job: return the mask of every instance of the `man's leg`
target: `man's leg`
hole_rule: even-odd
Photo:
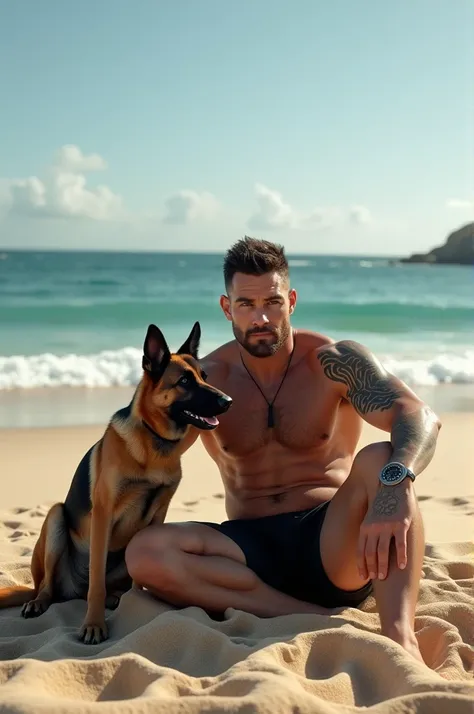
[[[211,527],[201,524],[186,523],[180,524],[169,523],[157,526],[151,526],[139,532],[128,545],[125,556],[129,574],[138,585],[145,587],[162,600],[180,607],[195,605],[209,611],[222,612],[229,607],[249,612],[262,617],[267,617],[295,613],[310,613],[325,614],[329,611],[322,607],[295,599],[265,584],[246,564],[244,553],[233,540]]]
[[[369,506],[373,501],[379,487],[378,475],[381,469],[391,458],[392,448],[390,442],[380,442],[368,446],[361,450],[354,460],[350,475],[337,492],[328,507],[321,533],[321,557],[326,573],[335,586],[347,590],[356,590],[366,583],[359,574],[357,562],[357,549],[360,527]],[[374,593],[380,618],[382,634],[398,642],[416,657],[421,659],[414,631],[415,608],[418,596],[425,545],[422,517],[418,508],[407,536],[407,565],[402,571],[397,565],[395,547],[391,544],[388,575],[384,580],[379,580],[376,573],[373,579]]]

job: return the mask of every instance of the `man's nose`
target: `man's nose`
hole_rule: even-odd
[[[254,325],[259,326],[259,327],[267,325],[269,322],[268,318],[265,313],[265,311],[261,310],[259,311],[257,310],[254,315],[254,317],[253,321]]]

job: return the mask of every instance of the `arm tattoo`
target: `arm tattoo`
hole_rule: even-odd
[[[397,493],[397,487],[389,487],[381,486],[372,504],[372,512],[378,516],[392,516],[397,512],[400,500],[399,496]]]
[[[423,471],[434,456],[439,428],[439,423],[435,414],[425,406],[412,412],[401,412],[394,424],[391,433],[391,441],[393,449],[392,459],[406,465],[416,473]]]
[[[371,353],[361,345],[347,341],[339,343],[335,346],[319,353],[318,358],[325,374],[331,380],[342,383],[347,386],[347,398],[362,417],[373,412],[387,411],[396,406],[391,423],[391,442],[393,450],[391,460],[401,462],[417,474],[424,470],[434,456],[440,423],[437,417],[429,407],[419,402],[407,399],[402,387],[386,373],[383,367]]]
[[[391,408],[400,393],[389,383],[381,365],[361,347],[353,348],[346,344],[338,344],[337,352],[329,350],[319,354],[318,358],[325,374],[329,379],[345,384],[348,388],[347,397],[361,416],[376,410],[386,411]]]

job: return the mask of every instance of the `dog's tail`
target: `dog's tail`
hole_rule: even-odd
[[[14,586],[8,587],[0,589],[0,608],[5,608],[23,605],[35,597],[36,593],[36,589],[27,586],[18,585]]]

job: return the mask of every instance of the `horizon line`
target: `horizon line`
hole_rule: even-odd
[[[41,248],[23,247],[4,247],[0,245],[0,253],[51,253],[110,254],[151,255],[155,254],[178,255],[186,254],[193,255],[223,256],[227,249],[222,251],[210,250],[200,250],[178,249],[174,250],[158,249],[154,250],[126,249],[121,250],[102,248],[103,249],[91,248],[86,249],[80,248],[53,248],[45,247]],[[389,259],[397,260],[406,256],[390,254],[355,253],[295,252],[288,252],[285,248],[285,251],[288,257],[336,257],[359,258],[364,257],[368,258]]]

